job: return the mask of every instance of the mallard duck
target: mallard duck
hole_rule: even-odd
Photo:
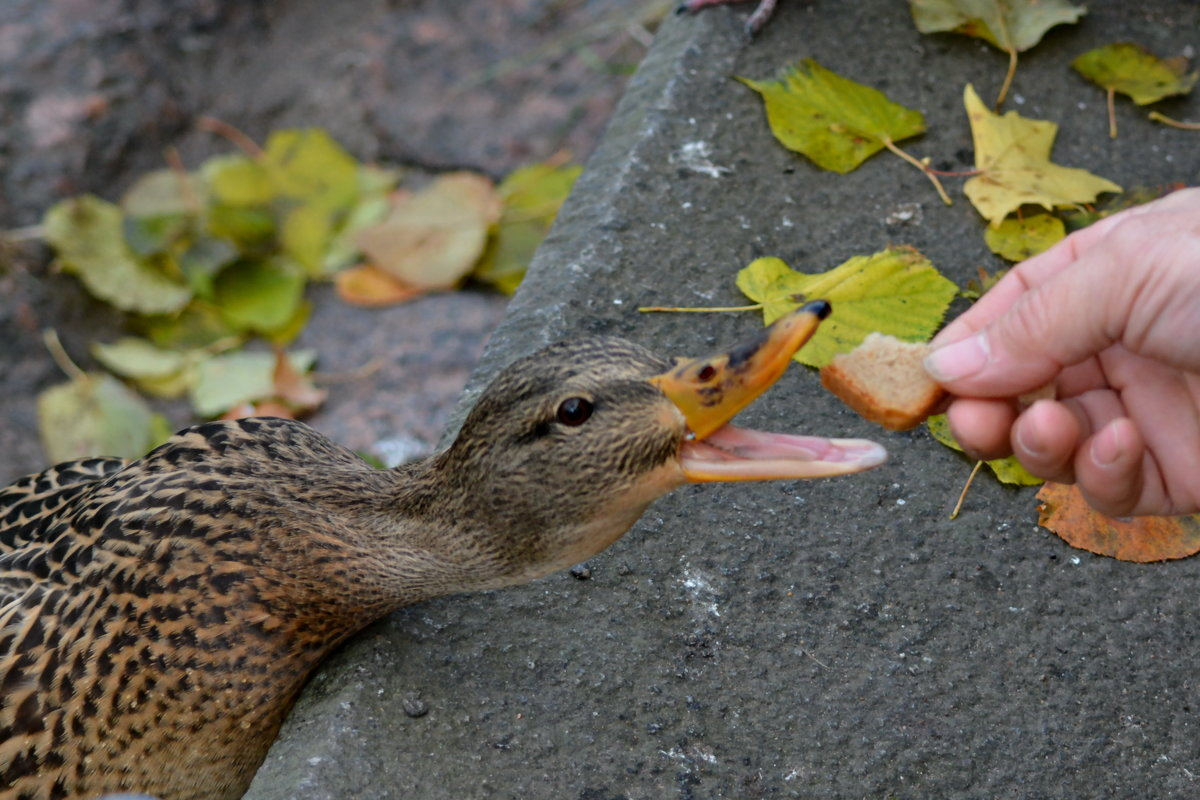
[[[335,644],[390,610],[439,595],[518,584],[583,561],[622,536],[654,498],[687,482],[803,478],[856,472],[882,463],[886,454],[876,443],[769,434],[735,428],[726,421],[775,381],[830,307],[820,300],[786,316],[754,339],[715,357],[670,361],[627,341],[605,337],[552,346],[509,365],[481,395],[453,444],[436,456],[381,471],[302,423],[270,417],[214,422],[185,430],[139,460],[94,458],[65,463],[0,490],[0,797],[24,800],[94,797],[105,792],[138,791],[170,800],[237,798],[243,793],[310,672]]]

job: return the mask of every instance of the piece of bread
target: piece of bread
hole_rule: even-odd
[[[871,333],[854,351],[836,356],[830,363],[819,371],[822,384],[863,417],[891,430],[906,430],[914,427],[929,416],[946,393],[925,371],[922,361],[931,348],[926,344],[906,342],[881,333]]]

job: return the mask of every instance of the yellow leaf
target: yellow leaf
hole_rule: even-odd
[[[980,38],[1007,52],[1022,52],[1037,44],[1048,30],[1058,24],[1074,23],[1087,12],[1085,8],[1074,6],[1064,0],[910,0],[911,11],[917,28],[923,33],[953,32]]]
[[[1029,473],[1014,456],[1010,456],[1006,458],[989,460],[985,462],[997,478],[1004,483],[1027,486],[1042,484],[1043,480]],[[945,446],[962,453],[963,449],[957,442],[950,431],[946,415],[940,414],[930,417],[926,422],[927,426],[934,439]]]
[[[375,307],[391,305],[406,301],[424,293],[425,291],[405,285],[388,273],[371,264],[365,264],[343,270],[335,275],[334,280],[337,293],[342,300],[353,305]]]
[[[1105,88],[1128,95],[1138,106],[1153,103],[1167,96],[1187,93],[1193,88],[1200,74],[1196,72],[1186,74],[1186,61],[1182,59],[1161,60],[1136,44],[1126,42],[1110,44],[1084,53],[1072,61],[1072,66],[1084,77]]]
[[[1044,251],[1065,237],[1065,226],[1062,220],[1049,214],[1037,214],[1023,218],[1010,217],[1005,219],[997,226],[989,226],[984,233],[985,242],[991,251],[1010,261],[1022,261]]]
[[[763,304],[764,325],[769,323],[811,299],[826,299],[832,304],[833,313],[795,358],[802,363],[817,367],[825,366],[837,353],[852,351],[870,332],[877,331],[911,341],[926,341],[940,323],[950,302],[958,291],[956,285],[942,276],[922,254],[911,248],[890,248],[868,256],[857,256],[824,273],[808,274],[793,270],[778,258],[759,258],[738,273],[737,286],[748,297]]]
[[[1054,122],[1027,119],[1012,111],[1002,116],[993,113],[986,108],[970,84],[964,91],[964,101],[971,126],[975,149],[976,168],[981,174],[968,180],[964,186],[964,192],[979,212],[996,227],[1004,217],[1024,204],[1038,204],[1048,209],[1093,201],[1101,192],[1121,192],[1119,185],[1080,169],[1063,167],[1049,161],[1057,126]]]
[[[922,113],[891,101],[880,91],[853,81],[826,69],[811,59],[805,59],[785,73],[780,81],[760,81],[736,78],[763,96],[770,126],[777,139],[787,148],[805,155],[822,168],[841,173],[852,171],[869,157],[885,147],[885,142],[895,142],[921,133],[926,129]]]

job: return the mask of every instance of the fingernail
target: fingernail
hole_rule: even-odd
[[[972,376],[982,370],[989,360],[989,352],[986,338],[983,333],[977,333],[964,339],[933,351],[924,360],[925,369],[934,379],[940,382],[954,381]]]
[[[1111,424],[1095,437],[1091,446],[1091,455],[1094,462],[1100,467],[1111,467],[1121,459],[1125,452],[1117,427]]]
[[[1018,447],[1029,455],[1041,459],[1045,454],[1045,441],[1034,425],[1030,424],[1016,425],[1015,437]]]

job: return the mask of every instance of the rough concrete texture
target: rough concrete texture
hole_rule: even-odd
[[[558,575],[526,587],[426,603],[373,625],[326,664],[311,681],[248,796],[252,798],[729,798],[1191,798],[1200,796],[1200,699],[1193,664],[1200,640],[1194,599],[1200,560],[1139,567],[1073,550],[1036,524],[1034,493],[979,480],[957,522],[946,518],[970,466],[921,431],[889,435],[861,421],[818,387],[814,373],[796,366],[741,419],[758,428],[880,438],[891,449],[891,463],[865,475],[817,482],[688,487],[658,502],[625,538],[590,563],[590,581]],[[971,141],[960,98],[967,80],[992,99],[1003,77],[1005,57],[968,37],[918,35],[902,2],[865,0],[852,4],[789,1],[755,44],[742,39],[743,8],[723,8],[666,22],[579,185],[490,346],[473,385],[519,354],[566,335],[619,334],[679,354],[696,354],[747,335],[761,324],[756,315],[638,315],[641,304],[723,305],[740,303],[733,274],[754,257],[777,254],[799,269],[818,271],[892,243],[914,245],[959,284],[1001,264],[983,247],[981,219],[962,197],[945,209],[917,171],[884,153],[846,177],[820,171],[771,140],[757,96],[729,76],[767,77],[804,55],[926,112],[931,130],[909,149],[951,169],[971,166]],[[1200,46],[1200,6],[1188,0],[1094,4],[1081,25],[1055,29],[1021,61],[1009,109],[1061,123],[1056,161],[1090,169],[1125,186],[1200,180],[1197,135],[1154,126],[1129,103],[1118,101],[1121,138],[1107,139],[1102,93],[1069,70],[1071,57],[1108,41],[1134,40],[1165,56]],[[1196,96],[1162,105],[1171,116],[1200,118]]]

